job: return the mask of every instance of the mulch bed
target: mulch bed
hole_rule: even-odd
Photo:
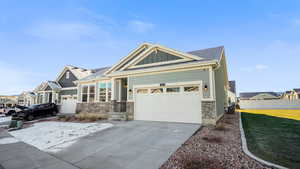
[[[190,138],[162,165],[160,169],[254,169],[268,169],[269,167],[264,166],[260,163],[254,160],[243,153],[241,146],[240,132],[239,125],[239,113],[233,114],[226,114],[218,123],[216,127],[212,126],[206,126],[202,128],[197,132]]]

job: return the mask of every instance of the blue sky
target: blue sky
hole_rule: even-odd
[[[1,77],[0,94],[17,94],[25,90],[31,90],[43,81],[48,80],[55,80],[64,66],[69,64],[86,68],[95,68],[112,65],[125,56],[139,44],[143,42],[149,42],[156,43],[183,51],[188,51],[224,45],[226,50],[229,78],[237,81],[238,92],[253,91],[282,91],[294,88],[300,87],[299,69],[300,57],[300,1],[279,0],[275,1],[268,0],[233,1],[197,0],[193,1],[171,0],[162,1],[118,0],[113,1],[89,0],[28,0],[24,1],[14,0],[0,0],[0,73]]]

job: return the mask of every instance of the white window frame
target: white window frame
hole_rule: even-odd
[[[96,93],[97,95],[96,89],[97,91],[96,87],[96,83],[91,83],[93,84],[86,84],[81,86],[81,90],[80,94],[81,92],[81,97],[80,102],[83,103],[92,103],[97,102],[97,98]],[[95,94],[94,98],[94,101],[92,102],[90,102],[90,86],[94,86],[95,88],[94,96]],[[87,96],[87,102],[83,102],[82,100],[83,90],[84,87],[88,87],[87,94],[86,92]]]
[[[98,84],[97,91],[98,89],[98,94],[97,98],[98,96],[98,101],[101,102],[108,102],[112,100],[112,85],[111,81],[101,81],[103,82],[99,82]],[[105,83],[106,88],[104,89],[106,89],[105,92],[105,101],[101,101],[100,98],[100,85],[101,83]],[[110,100],[108,100],[109,90],[108,91],[109,87],[108,87],[109,85],[110,83]]]
[[[66,79],[69,79],[70,77],[70,72],[68,70],[66,73]]]

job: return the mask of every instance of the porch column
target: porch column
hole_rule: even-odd
[[[115,97],[116,91],[116,83],[115,78],[112,78],[111,81],[111,85],[112,89],[111,94],[111,100],[116,100],[116,95]]]

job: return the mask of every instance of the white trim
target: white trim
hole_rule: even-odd
[[[132,99],[135,103],[135,99],[136,89],[143,88],[148,88],[157,87],[166,88],[172,86],[177,86],[194,85],[199,85],[199,89],[201,100],[205,100],[203,98],[203,91],[202,86],[203,88],[203,82],[201,81],[188,81],[186,82],[179,82],[167,83],[166,82],[164,86],[160,86],[160,84],[155,83],[155,84],[139,85],[133,85],[132,90],[133,90],[132,93]]]
[[[122,92],[121,89],[122,91],[122,81],[120,79],[118,80],[117,81],[119,85],[119,91],[118,95],[119,93],[118,100],[119,101],[123,100],[121,98],[122,94],[121,96]]]
[[[185,59],[175,59],[177,60],[173,60],[161,62],[152,63],[139,65],[135,65],[128,67],[129,69],[134,68],[141,68],[145,67],[145,68],[147,67],[156,66],[168,64],[177,63],[189,61],[191,60]],[[138,61],[136,64],[139,63]]]
[[[112,100],[116,100],[115,93],[116,87],[115,89],[116,84],[115,86],[115,80],[113,77],[111,80],[111,84],[112,86],[111,85],[112,89],[111,96],[112,94],[111,99]]]
[[[59,89],[61,90],[73,90],[78,88],[76,87],[68,87],[64,88]]]
[[[67,70],[71,71],[66,65],[63,70],[56,79],[55,81],[57,82],[61,79],[63,75]],[[77,79],[79,78],[75,76],[77,75],[72,74],[77,78]]]
[[[210,89],[211,87],[210,92],[210,97],[213,99],[217,98],[216,97],[215,82],[215,72],[213,68],[211,67],[209,71],[210,71],[210,82],[211,84]]]
[[[148,47],[152,45],[153,44],[147,43],[143,43],[141,44],[127,55],[127,56],[121,59],[118,63],[113,66],[103,74],[106,75],[111,72],[121,67],[122,65],[123,67],[124,62],[128,61],[130,59],[136,54],[142,50],[146,47]]]
[[[183,61],[195,60],[199,60],[203,59],[196,56],[190,54],[177,51],[160,45],[153,45],[148,49],[143,52],[138,56],[128,63],[121,68],[120,70],[123,70],[127,68],[135,68],[131,66],[133,66],[146,57],[151,53],[154,51],[160,50],[161,51],[172,54],[173,55],[183,58],[182,62]],[[144,67],[147,67],[147,65],[144,65]]]
[[[80,103],[92,103],[96,102],[96,95],[97,91],[96,93],[97,88],[96,83],[91,83],[89,84],[81,85],[81,89],[86,86],[88,87],[87,96],[87,102],[82,102],[82,89],[80,92],[80,97],[81,95],[80,99]],[[94,85],[95,89],[95,93],[93,94],[95,94],[94,98],[94,102],[90,102],[89,98],[90,100],[90,86]]]
[[[270,167],[273,167],[281,169],[289,169],[280,165],[275,164],[264,160],[258,157],[253,154],[248,150],[247,143],[243,127],[241,117],[241,112],[239,112],[239,125],[242,145],[242,149],[244,153],[253,159],[261,163]]]
[[[212,65],[214,65],[218,62],[216,61],[208,61],[210,62],[200,63],[187,63],[183,65],[175,65],[160,67],[150,68],[146,69],[134,70],[118,72],[116,72],[112,73],[106,76],[111,77],[121,77],[130,75],[135,76],[139,74],[153,73],[157,72],[160,73],[163,71],[167,72],[170,71],[181,71],[198,69],[202,69],[209,68],[211,64]]]

